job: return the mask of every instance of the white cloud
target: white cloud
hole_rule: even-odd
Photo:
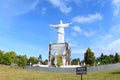
[[[118,39],[117,39],[111,42],[105,47],[103,48],[104,47],[99,48],[99,49],[98,53],[100,53],[100,52],[108,55],[111,54],[115,54],[113,53],[119,52],[120,54],[120,38]],[[98,50],[97,47],[95,51],[97,51]]]
[[[59,8],[59,10],[63,13],[68,13],[73,9],[69,6],[68,8],[67,3],[70,1],[68,0],[47,0],[52,3],[51,4],[58,8]]]
[[[90,37],[94,35],[96,33],[94,32],[89,32],[83,31],[83,35],[87,36],[85,37]]]
[[[82,0],[71,0],[74,2],[78,5],[80,5],[80,2],[82,2]]]
[[[99,46],[106,46],[114,40],[120,38],[120,24],[116,25],[115,25],[110,28],[106,33],[107,34],[102,35],[98,37],[95,37],[97,38],[93,41],[97,43],[94,44],[97,44]],[[100,41],[100,42],[99,43],[99,41]]]
[[[90,47],[95,54],[96,57],[98,57],[102,54],[101,53],[108,55],[113,54],[113,56],[116,52],[120,53],[120,39],[115,39],[117,40],[112,40],[114,41],[107,43],[109,44],[102,44],[100,39],[99,41],[98,41],[100,45],[101,43],[101,46],[97,44],[94,44],[97,46],[92,46]]]
[[[100,36],[100,40],[99,38],[101,44],[105,44],[110,42],[113,36],[113,35],[109,33],[101,37]]]
[[[93,52],[94,52],[96,57],[98,57],[102,54],[101,53],[107,54],[105,55],[113,54],[113,56],[116,52],[120,53],[120,35],[119,37],[120,33],[120,24],[116,25],[112,27],[109,29],[107,34],[103,35],[100,37],[101,36],[96,37],[96,40],[92,39],[93,40],[93,44],[89,46]],[[78,54],[83,53],[88,49],[84,47],[82,49],[80,46],[78,47],[75,45],[80,43],[78,43],[74,43],[76,44],[72,44],[72,53]],[[85,36],[84,30],[82,30],[82,36],[84,34]],[[78,33],[76,32],[78,36],[79,32]],[[89,33],[88,34],[89,36]]]
[[[93,42],[97,41],[96,42],[94,46],[95,46],[94,51],[95,51],[96,54],[100,54],[103,53],[109,55],[109,54],[113,54],[117,52],[120,53],[120,35],[119,37],[120,33],[120,24],[116,25],[110,28],[108,33],[103,36],[100,38],[96,40]],[[95,45],[97,45],[96,47]]]
[[[71,35],[75,37],[77,36],[77,33],[76,32],[72,32]]]
[[[97,14],[93,14],[86,16],[77,16],[72,19],[73,22],[82,23],[87,23],[92,22],[98,20],[102,20],[102,18],[103,18],[101,14],[95,13]]]
[[[79,49],[74,49],[73,48],[72,53],[77,54],[84,54],[86,50],[87,49],[83,49],[77,48]]]
[[[43,15],[47,12],[47,8],[43,7],[41,10],[41,11]]]
[[[90,37],[94,35],[96,33],[92,31],[92,33],[90,30],[90,32],[82,30],[79,26],[75,26],[71,29],[75,32],[72,32],[71,35],[75,37],[75,36],[80,35],[84,35],[86,37]]]
[[[74,26],[73,29],[74,31],[78,32],[82,32],[81,28],[78,26]]]
[[[79,48],[80,46],[74,43],[70,43],[71,48],[72,47]]]
[[[32,10],[34,10],[39,2],[39,0],[30,0],[32,1],[24,0],[0,0],[0,11],[1,13],[0,14],[6,16],[14,16],[26,13]]]
[[[116,16],[120,13],[120,0],[113,0],[113,4],[115,8],[114,13],[115,17]]]
[[[72,53],[75,54],[79,54],[84,53],[86,49],[81,47],[79,47],[81,46],[77,44],[79,43],[72,41],[74,42],[70,42],[70,46],[72,47]]]
[[[116,25],[113,26],[109,29],[107,34],[103,35],[100,39],[101,42],[106,43],[107,43],[117,38],[119,38],[120,32],[120,24]]]
[[[114,40],[111,44],[110,42],[109,47],[111,50],[117,51],[115,52],[119,51],[120,53],[120,39],[116,39],[118,40]]]
[[[116,34],[119,35],[120,35],[120,24],[113,26],[110,30],[110,31],[111,34],[115,34],[116,36]]]
[[[109,29],[109,30],[108,34],[105,35],[100,38],[98,36],[97,40],[93,40],[93,42],[94,44],[89,46],[95,54],[96,57],[99,57],[101,53],[103,53],[107,55],[111,54],[115,54],[116,52],[120,53],[120,37],[118,36],[117,40],[115,37],[117,36],[114,36],[119,33],[120,33],[120,25],[116,25],[114,26]],[[88,49],[84,47],[82,48],[79,46],[78,45],[77,41],[76,43],[70,45],[73,45],[71,46],[72,48],[72,53],[76,54],[80,54],[85,52],[85,51]],[[82,36],[84,34],[85,36],[85,32],[83,29],[82,31]],[[78,36],[79,33],[80,32],[76,32]],[[89,32],[88,35],[89,37]],[[115,33],[116,31],[116,34]],[[87,37],[87,34],[86,35]]]

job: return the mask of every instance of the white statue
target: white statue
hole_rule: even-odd
[[[49,26],[53,27],[58,30],[58,38],[57,42],[60,43],[64,43],[64,28],[68,27],[71,23],[67,23],[63,24],[62,20],[60,20],[60,24],[55,25],[51,25]]]

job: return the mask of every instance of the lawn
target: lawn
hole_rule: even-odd
[[[63,73],[51,72],[47,72],[33,71],[31,70],[17,69],[5,66],[0,66],[0,80],[80,80],[80,75],[77,75],[74,73],[75,74],[71,73]],[[120,80],[120,69],[115,69],[117,70],[110,70],[97,72],[93,72],[86,74],[88,75],[83,75],[83,80]]]

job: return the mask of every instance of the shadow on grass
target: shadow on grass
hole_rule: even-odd
[[[120,70],[119,72],[113,72],[110,74],[120,74]]]

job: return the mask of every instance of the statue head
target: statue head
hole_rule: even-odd
[[[62,20],[60,20],[60,24],[63,24]]]

